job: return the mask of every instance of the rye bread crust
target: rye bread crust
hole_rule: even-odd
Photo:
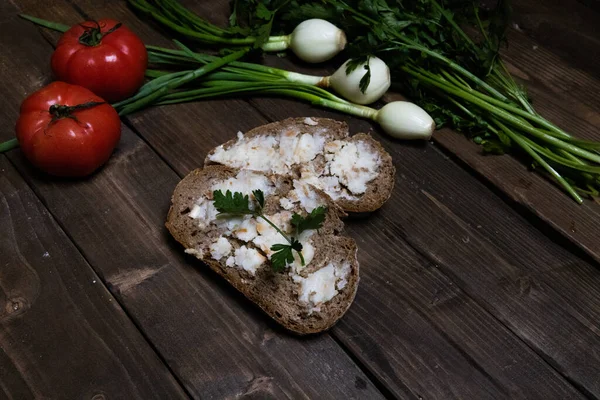
[[[279,273],[273,271],[268,260],[257,272],[255,276],[240,268],[226,266],[223,260],[214,260],[205,249],[224,232],[214,225],[201,229],[192,217],[188,215],[198,198],[208,194],[213,184],[236,175],[238,170],[220,166],[209,166],[191,172],[177,186],[172,197],[172,203],[167,217],[166,226],[174,238],[186,248],[186,252],[193,254],[226,280],[234,287],[262,309],[271,317],[287,329],[298,334],[316,333],[330,328],[342,317],[352,303],[358,286],[359,274],[359,265],[356,257],[357,247],[353,239],[342,235],[343,224],[340,218],[344,213],[325,193],[315,190],[328,207],[326,219],[321,229],[311,237],[315,251],[313,259],[299,275],[304,277],[326,266],[331,262],[351,264],[345,287],[329,301],[322,304],[319,311],[308,312],[306,307],[298,301],[298,285],[287,272]],[[286,195],[293,187],[292,181],[287,177],[272,175],[269,178],[276,188],[275,193],[266,197],[265,213],[270,214],[282,211],[278,198]],[[227,237],[235,250],[244,244],[250,248],[251,244]],[[302,209],[294,209],[293,212],[303,213]]]

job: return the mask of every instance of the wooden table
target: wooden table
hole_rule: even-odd
[[[403,144],[373,132],[393,156],[398,172],[395,192],[386,207],[368,218],[348,221],[347,229],[360,245],[361,283],[354,305],[332,331],[303,339],[285,333],[202,264],[185,255],[163,227],[173,188],[189,170],[200,165],[208,149],[251,127],[290,116],[329,116],[348,121],[354,133],[373,128],[366,122],[279,98],[220,100],[150,109],[123,119],[123,138],[109,163],[90,179],[74,181],[49,178],[31,168],[17,149],[0,156],[0,398],[88,399],[247,398],[441,398],[485,399],[490,398],[569,399],[600,396],[600,206],[590,201],[579,207],[555,187],[510,156],[482,156],[481,149],[453,131],[437,131],[433,144]],[[600,140],[600,68],[600,4],[595,0],[515,0],[514,22],[504,56],[514,74],[526,84],[540,112],[578,136]],[[1,141],[13,137],[19,105],[25,96],[52,80],[49,61],[58,36],[16,17],[21,12],[67,24],[108,15],[129,25],[146,43],[169,46],[168,33],[138,18],[121,0],[24,0],[0,2]],[[217,22],[224,22],[226,1],[191,5],[201,14]],[[291,67],[289,60],[277,60],[280,65]]]

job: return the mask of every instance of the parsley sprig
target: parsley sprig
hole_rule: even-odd
[[[301,261],[301,265],[305,266],[305,261],[302,253],[303,247],[299,240],[297,239],[302,232],[312,229],[319,229],[322,225],[325,219],[327,208],[322,206],[316,208],[305,216],[295,213],[293,214],[290,222],[294,230],[294,236],[289,236],[278,227],[264,215],[263,211],[265,202],[264,193],[260,190],[252,191],[255,201],[251,201],[248,195],[238,192],[232,192],[228,189],[224,194],[221,190],[213,191],[213,199],[214,205],[219,213],[216,217],[230,217],[247,215],[251,215],[256,218],[261,218],[276,230],[288,242],[275,244],[270,248],[274,252],[271,256],[271,260],[272,266],[275,271],[283,271],[287,265],[294,262],[294,250],[298,253]]]
[[[361,56],[351,59],[346,66],[345,72],[348,76],[352,72],[357,69],[359,65],[364,64],[365,73],[361,79],[359,83],[359,88],[362,93],[365,93],[370,83],[371,76],[371,72],[369,64],[370,55],[365,55],[365,56]]]

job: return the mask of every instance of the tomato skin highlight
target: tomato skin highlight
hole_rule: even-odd
[[[19,117],[16,123],[16,135],[22,151],[27,159],[40,169],[52,175],[67,177],[82,177],[91,174],[108,160],[121,136],[121,122],[117,112],[112,106],[86,88],[58,81],[52,83],[30,95],[22,103]],[[102,103],[85,108],[72,110],[68,116],[57,117],[55,112],[51,113],[52,106],[60,106],[74,107],[84,105],[89,103]]]
[[[144,76],[148,62],[148,53],[142,40],[125,26],[112,19],[102,19],[97,21],[88,21],[73,26],[62,35],[51,58],[51,65],[53,72],[58,80],[88,88],[93,92],[107,101],[114,102],[122,100],[131,96],[140,88],[144,81]],[[80,38],[85,35],[91,35],[95,37],[91,39],[92,45],[81,43]]]

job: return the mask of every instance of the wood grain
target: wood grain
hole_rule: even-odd
[[[170,238],[163,225],[172,191],[180,178],[131,131],[125,129],[117,152],[103,170],[92,178],[76,184],[48,179],[32,170],[18,153],[11,153],[10,157],[54,215],[70,234],[87,259],[193,396],[197,397],[222,398],[250,395],[273,397],[323,397],[379,398],[375,388],[353,362],[328,335],[305,339],[297,338],[285,333],[202,264],[184,255],[179,245]],[[357,379],[366,383],[358,388],[353,384]]]
[[[89,262],[179,378],[193,397],[220,398],[272,398],[289,397],[296,398],[317,397],[379,398],[380,394],[370,381],[336,343],[327,335],[314,338],[300,339],[284,334],[262,314],[201,264],[184,256],[179,246],[170,239],[163,225],[172,191],[179,178],[144,142],[125,127],[122,140],[109,163],[91,178],[80,181],[54,180],[32,169],[17,150],[8,155],[79,247]],[[77,20],[77,13],[68,3],[56,1],[52,5],[54,18],[63,22]],[[19,80],[14,75],[5,75],[3,81]],[[120,1],[114,9],[124,6]]]
[[[593,298],[580,304],[570,299],[567,291],[544,296],[542,301],[521,296],[519,283],[528,282],[528,275],[552,270],[565,262],[575,269],[590,271],[590,265],[556,245],[506,205],[501,200],[430,146],[398,146],[397,142],[376,134],[392,155],[399,175],[393,197],[372,219],[384,218],[368,233],[364,231],[364,221],[355,227],[355,220],[348,227],[355,233],[362,253],[368,252],[377,263],[367,263],[372,266],[361,271],[364,280],[372,270],[373,276],[381,276],[389,267],[378,265],[384,258],[385,250],[380,243],[386,238],[394,238],[392,249],[404,240],[439,270],[451,286],[455,285],[527,343],[553,365],[561,363],[559,370],[590,392],[598,393],[597,381],[586,367],[600,362],[584,355],[589,346],[597,346],[598,339],[592,326],[578,322],[579,316],[571,307],[583,307],[599,298],[600,291],[586,291],[586,286],[581,286],[582,296]],[[291,102],[284,100],[253,99],[252,103],[261,109],[265,115],[275,119],[282,115],[333,115],[298,104],[292,108]],[[456,335],[457,346],[468,348],[470,341],[461,339],[461,334],[445,329],[445,335]],[[581,344],[565,347],[564,342],[568,335],[576,335]],[[405,282],[388,279],[391,286],[406,287]],[[479,329],[486,325],[477,320],[472,324]],[[354,333],[340,332],[341,337],[352,337]],[[388,296],[382,296],[382,302],[390,302]],[[446,317],[427,315],[433,319]],[[583,356],[587,359],[586,363],[581,362]],[[499,345],[505,338],[493,344]]]
[[[486,306],[490,301],[491,289],[478,282],[468,266],[487,265],[492,266],[484,272],[493,276],[503,270],[496,265],[504,265],[506,276],[497,277],[507,286],[495,290],[500,296],[492,302],[497,309],[485,307],[522,338],[570,380],[587,393],[598,395],[598,386],[593,374],[594,367],[587,369],[588,364],[581,362],[589,348],[598,346],[594,321],[595,313],[583,314],[583,310],[592,311],[598,300],[600,293],[586,283],[588,274],[597,274],[596,268],[577,258],[572,256],[566,251],[547,251],[551,248],[559,249],[537,232],[532,233],[527,221],[521,220],[517,225],[503,222],[513,213],[498,212],[498,207],[509,209],[500,202],[481,202],[483,191],[474,191],[467,178],[447,173],[455,170],[429,154],[416,155],[407,159],[405,152],[397,152],[395,158],[405,171],[410,171],[410,183],[429,194],[416,193],[417,199],[392,207],[396,210],[404,210],[394,219],[402,225],[400,232],[416,249],[441,268],[449,276],[457,280],[460,286],[477,301]],[[490,163],[498,168],[487,176],[497,176],[496,185],[501,180],[508,180],[520,193],[533,191],[537,188],[529,182],[534,181],[541,193],[536,204],[529,207],[553,212],[552,218],[568,221],[569,234],[580,232],[584,247],[595,252],[597,248],[598,227],[594,221],[599,220],[594,204],[580,211],[563,196],[561,205],[568,204],[560,209],[550,202],[557,198],[544,199],[544,190],[552,190],[547,182],[526,170],[516,161],[507,157],[487,157],[474,167],[481,173]],[[496,235],[487,233],[485,242],[473,250],[471,231],[460,237],[460,227],[483,226],[476,220],[487,215],[487,225]],[[264,114],[274,119],[289,115],[290,104],[280,104],[279,113],[277,105],[281,101],[252,100]],[[528,270],[542,267],[547,272],[564,265],[568,265],[567,271],[571,276],[569,286],[548,277],[549,273],[530,276]],[[497,244],[498,224],[503,225],[502,231],[504,243],[499,250],[488,250],[489,243]],[[456,218],[455,223],[442,230],[444,220],[453,215],[459,209],[462,218]],[[553,110],[564,118],[579,121],[577,117],[559,108]],[[444,131],[444,138],[467,141],[454,132]],[[552,98],[552,92],[540,84],[538,91],[547,98]],[[307,115],[306,107],[294,106],[294,114]],[[571,335],[576,335],[583,345],[572,347]],[[518,175],[506,169],[507,162],[521,171]],[[479,148],[469,142],[471,154],[477,154]],[[440,207],[422,207],[428,200]],[[516,262],[524,269],[517,272],[511,264]],[[431,237],[437,239],[439,244],[432,247]],[[516,237],[516,227],[524,232]],[[428,191],[441,192],[441,194],[432,196]],[[574,302],[572,291],[579,293]],[[585,119],[580,125],[590,127]],[[427,167],[419,167],[427,159]],[[568,348],[561,348],[565,342],[569,343]],[[428,218],[414,218],[422,214]],[[437,175],[435,184],[430,180]]]
[[[352,348],[352,352],[360,355],[361,362],[383,381],[389,391],[397,396],[402,396],[408,392],[415,396],[426,394],[439,398],[454,396],[484,398],[508,395],[525,398],[529,390],[539,392],[540,387],[548,389],[547,396],[577,396],[576,392],[550,368],[491,316],[472,300],[466,302],[456,321],[471,313],[475,315],[468,323],[482,337],[496,336],[498,340],[485,345],[483,350],[474,349],[465,355],[461,344],[456,345],[435,325],[441,321],[431,322],[428,309],[436,294],[435,288],[416,301],[416,306],[408,302],[397,292],[382,291],[380,287],[372,287],[368,280],[401,263],[425,270],[430,268],[429,262],[413,254],[406,256],[407,260],[393,258],[398,250],[386,254],[387,263],[380,262],[383,252],[377,231],[354,230],[349,222],[355,238],[360,242],[360,264],[366,267],[361,270],[362,282],[355,303],[343,320],[352,326],[353,332],[347,336],[363,338],[358,345]],[[211,146],[227,139],[222,137],[223,131],[213,131],[211,136],[205,135],[200,147],[195,144],[196,128],[204,118],[203,114],[189,112],[191,105],[183,107],[173,106],[168,116],[158,119],[140,116],[131,119],[134,125],[168,163],[183,175],[191,168],[196,167]],[[145,133],[152,129],[169,136],[175,126],[179,127],[177,134],[188,146],[187,152],[172,158],[162,144]],[[415,279],[422,279],[410,274],[386,282],[398,288],[416,286]],[[494,372],[488,362],[509,364],[519,358],[519,368],[512,369],[508,375],[499,368]],[[437,277],[423,277],[428,285],[444,290]],[[191,124],[178,124],[179,108],[188,114],[184,119],[196,120]],[[401,241],[396,245],[406,252],[406,244]],[[444,374],[432,375],[437,368],[443,368]],[[413,341],[417,337],[426,338],[424,343]],[[456,340],[460,342],[463,332],[457,332]],[[477,358],[482,365],[471,362],[472,358]],[[423,312],[427,316],[419,317],[418,312]],[[398,322],[390,323],[390,317]]]
[[[363,266],[362,277],[362,296],[348,315],[333,332],[367,365],[378,365],[374,369],[388,385],[394,386],[395,376],[409,375],[415,393],[436,398],[480,398],[486,396],[474,390],[498,390],[504,398],[530,398],[538,396],[545,398],[570,398],[580,396],[557,373],[539,359],[536,354],[446,275],[440,272],[439,267],[410,248],[398,234],[390,229],[393,224],[383,209],[376,217],[349,224],[350,232],[361,244],[360,260]],[[473,379],[473,370],[482,371],[489,379],[482,388]],[[424,347],[433,349],[432,356],[426,357]],[[453,358],[457,351],[465,358],[461,361]],[[390,237],[398,237],[392,246],[388,246]],[[450,344],[451,350],[444,348]]]
[[[432,270],[431,263],[417,254],[402,241],[395,242],[391,251],[382,247],[377,228],[365,229],[363,224],[355,231],[351,222],[350,228],[358,240],[363,243],[360,254],[362,264],[368,266],[362,270],[363,281],[355,305],[334,332],[346,329],[344,337],[349,338],[346,343],[368,368],[385,383],[388,390],[399,396],[409,393],[416,396],[425,393],[430,396],[443,398],[448,396],[481,397],[498,396],[527,397],[547,388],[546,396],[568,397],[577,396],[577,392],[549,366],[499,322],[459,289],[443,274],[414,272]],[[134,116],[129,119],[136,129],[166,161],[182,175],[195,166],[210,147],[227,139],[222,137],[224,130],[202,130],[203,115],[191,113],[193,109],[203,110],[206,103],[166,108],[159,118],[152,118],[149,113]],[[278,100],[274,101],[251,100],[269,120],[298,115],[324,115],[291,102]],[[449,297],[465,298],[453,310],[456,314],[431,313],[431,304],[439,302],[440,293],[445,291]],[[187,151],[174,156],[169,146],[176,140],[164,138],[173,136],[187,144]],[[404,294],[399,288],[429,286],[424,295]],[[229,115],[229,109],[211,114],[214,119],[224,120],[227,128],[233,121],[222,116]],[[246,124],[248,112],[239,111],[238,117],[242,126]],[[399,274],[385,273],[399,267],[411,265]],[[379,227],[388,225],[389,221],[377,219]],[[392,277],[384,284],[379,280],[379,276]],[[230,137],[240,128],[229,127]],[[201,128],[204,140],[200,141],[196,137]],[[495,341],[482,343],[484,338],[495,337]],[[461,322],[469,328],[455,329]],[[390,204],[390,213],[400,208]],[[183,122],[178,121],[182,113],[187,113]],[[153,131],[164,133],[161,138],[156,137]],[[475,339],[465,341],[465,333]]]
[[[332,333],[390,393],[400,397],[446,398],[451,397],[574,398],[580,395],[569,382],[590,396],[600,395],[595,377],[599,354],[588,350],[598,347],[595,320],[600,297],[592,284],[599,279],[596,267],[562,249],[435,149],[409,145],[405,147],[384,139],[402,171],[397,180],[398,190],[385,208],[367,220],[353,221],[348,226],[362,248],[363,280],[355,305]],[[114,160],[89,183],[74,185],[43,181],[13,152],[11,158],[62,223],[160,351],[193,395],[215,397],[242,395],[281,397],[285,396],[366,397],[375,395],[370,382],[353,366],[328,335],[299,342],[284,335],[211,275],[192,269],[203,265],[182,256],[160,226],[168,203],[168,194],[178,178],[142,142],[128,131]],[[266,121],[294,115],[327,115],[289,101],[253,100],[254,112],[245,102],[231,100],[155,109],[138,114],[127,120],[180,176],[200,163],[206,151],[235,133]],[[586,89],[571,101],[587,105],[588,110],[567,105],[564,110],[544,101],[568,92],[568,86],[550,92],[546,87],[560,77],[561,69],[534,81],[534,95],[569,124],[578,123],[578,129],[586,133],[593,122],[595,92]],[[99,6],[90,1],[77,4],[83,13],[100,17],[101,6],[107,6],[149,39],[165,42],[133,18],[122,3],[105,2]],[[514,188],[499,186],[508,193],[531,189],[529,174],[512,171],[503,160],[493,172],[500,178],[509,177]],[[215,20],[223,20],[222,4],[201,3],[198,10]],[[593,214],[580,214],[583,234],[594,233]],[[59,2],[52,2],[53,10],[75,22],[77,15]],[[329,392],[315,391],[300,382],[310,381],[328,385]],[[330,381],[320,377],[332,367],[343,372]],[[325,354],[313,371],[304,370],[320,351]],[[368,124],[345,117],[357,131],[370,128]],[[532,178],[541,190],[555,190],[540,178]],[[231,346],[234,357],[219,357],[225,346]],[[226,332],[222,343],[214,343],[215,331]],[[583,88],[590,74],[572,82]],[[542,216],[552,222],[560,215]],[[581,113],[591,117],[580,123]],[[201,346],[190,351],[190,342]],[[354,389],[344,386],[354,382]]]
[[[3,239],[0,243],[0,252],[3,256],[0,272],[0,350],[0,398],[18,399],[39,398],[90,398],[103,395],[109,398],[145,399],[150,398],[186,398],[184,392],[81,255],[3,155],[0,159],[0,223]]]
[[[194,397],[219,398],[247,397],[262,398],[307,398],[322,397],[377,398],[381,395],[370,381],[329,335],[300,339],[284,333],[262,314],[199,262],[184,255],[179,245],[170,238],[163,226],[172,191],[180,178],[140,139],[124,126],[122,141],[109,163],[91,179],[75,183],[50,180],[30,169],[18,153],[11,154],[11,158],[72,237],[98,273]],[[75,20],[77,12],[68,3],[54,2],[54,11],[60,20]],[[114,16],[130,13],[122,1],[110,5]],[[85,4],[78,4],[84,13],[94,16],[94,9],[87,9]],[[117,18],[126,23],[127,18]]]
[[[23,99],[33,91],[50,82],[52,78],[49,63],[52,52],[52,48],[45,43],[36,27],[18,18],[16,8],[10,4],[2,3],[2,14],[5,19],[0,25],[0,49],[0,75],[12,79],[5,81],[0,81],[0,87],[3,94],[0,98],[0,108],[2,109],[3,127],[0,131],[0,141],[4,141],[15,137],[14,126],[19,114],[19,106]],[[19,79],[14,78],[18,73]]]
[[[596,0],[520,0],[512,3],[514,27],[518,29],[536,41],[540,45],[556,54],[564,61],[599,78],[600,74],[594,55],[600,50],[600,27],[598,23],[600,16],[600,2]],[[514,41],[510,41],[514,45],[518,45]]]
[[[100,396],[120,398],[185,398],[184,392],[81,255],[6,159],[0,156],[0,225],[3,239],[0,244],[3,260],[0,269],[0,397],[20,399],[33,398],[72,398]],[[6,129],[0,130],[0,141],[14,136],[13,126],[21,99],[49,80],[48,60],[52,50],[42,38],[36,28],[16,18],[16,8],[3,2],[1,9],[4,20],[0,24],[0,42],[3,50],[0,55],[0,73],[3,89],[0,117]]]

